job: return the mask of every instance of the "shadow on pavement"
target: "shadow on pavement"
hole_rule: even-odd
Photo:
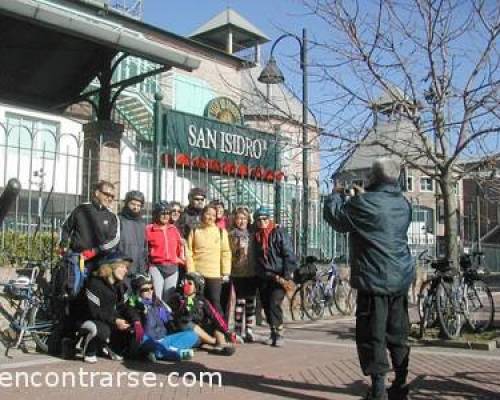
[[[366,392],[367,386],[363,380],[358,380],[342,387],[336,387],[327,385],[275,378],[220,369],[215,370],[207,367],[202,364],[194,362],[172,363],[157,363],[153,364],[139,361],[127,361],[123,363],[128,369],[140,372],[152,372],[158,375],[167,375],[173,372],[181,374],[191,372],[198,375],[200,372],[209,373],[220,373],[222,377],[223,386],[226,390],[231,387],[246,390],[253,393],[272,395],[285,399],[314,400],[324,400],[326,394],[339,394],[363,397]],[[318,395],[309,393],[315,391],[320,392]]]

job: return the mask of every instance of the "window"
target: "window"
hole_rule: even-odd
[[[7,128],[9,132],[8,141],[9,152],[18,153],[22,155],[30,156],[31,145],[33,145],[33,156],[48,159],[55,159],[55,155],[57,146],[57,142],[60,129],[60,124],[57,122],[10,113],[6,113],[6,118]]]
[[[177,74],[173,76],[174,82],[174,109],[180,111],[196,115],[203,116],[207,103],[215,97],[213,91],[207,83],[200,79]]]
[[[413,192],[413,184],[414,180],[413,176],[407,176],[406,189],[407,192]]]
[[[432,192],[433,190],[433,183],[432,178],[428,177],[420,177],[420,191],[425,192]]]

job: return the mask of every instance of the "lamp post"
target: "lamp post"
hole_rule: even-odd
[[[269,85],[283,83],[285,80],[281,70],[279,69],[273,56],[274,50],[277,44],[285,38],[290,37],[295,38],[300,46],[300,64],[302,72],[302,144],[303,148],[302,157],[303,202],[302,209],[303,233],[302,237],[301,250],[302,257],[305,258],[307,254],[308,243],[309,209],[309,173],[308,169],[309,161],[309,145],[307,123],[308,125],[308,89],[307,80],[308,76],[307,71],[307,38],[306,29],[302,30],[302,39],[295,35],[288,33],[281,36],[274,42],[271,48],[269,60],[258,78],[258,81]]]

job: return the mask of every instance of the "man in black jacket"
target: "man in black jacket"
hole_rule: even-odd
[[[138,191],[131,191],[126,193],[124,206],[119,214],[121,233],[120,235],[119,250],[128,257],[132,259],[132,264],[129,269],[129,275],[142,274],[145,272],[145,266],[147,258],[147,249],[145,235],[145,229],[146,225],[141,213],[144,203],[144,196],[142,192]]]
[[[88,268],[92,269],[99,257],[114,250],[118,246],[120,239],[120,219],[111,211],[110,207],[115,197],[115,189],[112,183],[105,181],[99,181],[96,186],[93,199],[90,203],[84,203],[76,207],[62,225],[61,240],[61,246],[66,249],[69,248],[72,252],[81,254],[85,261]]]
[[[201,188],[192,188],[188,195],[189,204],[185,209],[179,221],[178,226],[182,236],[187,239],[191,230],[198,227],[201,222],[201,214],[203,209],[205,205],[206,195],[206,191]]]
[[[356,195],[349,199],[345,196],[343,188],[337,188],[337,193],[332,193],[325,201],[324,214],[326,219],[337,232],[350,232],[351,260],[351,286],[358,290],[356,329],[356,341],[360,363],[363,373],[371,376],[372,386],[367,395],[366,399],[388,399],[385,387],[385,375],[390,369],[386,353],[388,347],[396,375],[395,380],[388,391],[389,399],[406,399],[408,395],[407,379],[409,358],[409,349],[408,342],[409,326],[407,293],[414,276],[414,269],[408,244],[407,233],[411,218],[411,207],[401,192],[398,182],[400,167],[398,163],[388,158],[383,158],[375,161],[372,167],[366,192],[361,188],[355,187]]]
[[[288,236],[283,229],[272,222],[269,208],[260,207],[254,214],[256,229],[250,244],[251,252],[251,257],[255,263],[255,269],[258,279],[259,291],[262,304],[271,332],[269,338],[266,343],[279,348],[284,344],[283,329],[283,319],[282,302],[287,291],[292,290],[293,285],[292,277],[297,265],[296,257],[294,253]]]

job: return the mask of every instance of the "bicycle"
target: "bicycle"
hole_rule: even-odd
[[[462,272],[454,273],[451,262],[447,260],[436,260],[426,259],[436,271],[436,275],[422,285],[418,299],[418,308],[420,319],[420,337],[424,337],[425,329],[439,325],[442,334],[448,339],[454,339],[460,336],[465,323],[475,332],[482,332],[490,327],[494,318],[494,305],[491,292],[472,265],[466,265],[462,258],[460,265]]]
[[[316,267],[313,275],[313,270],[309,271],[309,277],[300,282],[291,300],[291,305],[292,319],[294,316],[294,306],[298,295],[300,299],[300,310],[303,315],[314,321],[322,318],[327,307],[332,316],[335,314],[334,305],[341,314],[346,315],[352,315],[354,311],[356,302],[356,291],[352,289],[348,281],[344,279],[341,279],[335,260],[332,260],[327,270],[321,270]]]
[[[29,335],[34,341],[38,350],[42,352],[48,352],[48,340],[55,323],[51,312],[50,295],[50,285],[44,276],[48,269],[48,263],[43,262],[27,264],[31,271],[30,277],[21,277],[13,281],[0,285],[3,286],[5,295],[14,310],[13,314],[10,313],[0,305],[0,312],[7,318],[10,323],[10,328],[15,332],[16,338],[12,341],[15,343],[7,345],[5,355],[7,357],[10,350],[20,348],[25,352],[27,352],[26,340]]]

